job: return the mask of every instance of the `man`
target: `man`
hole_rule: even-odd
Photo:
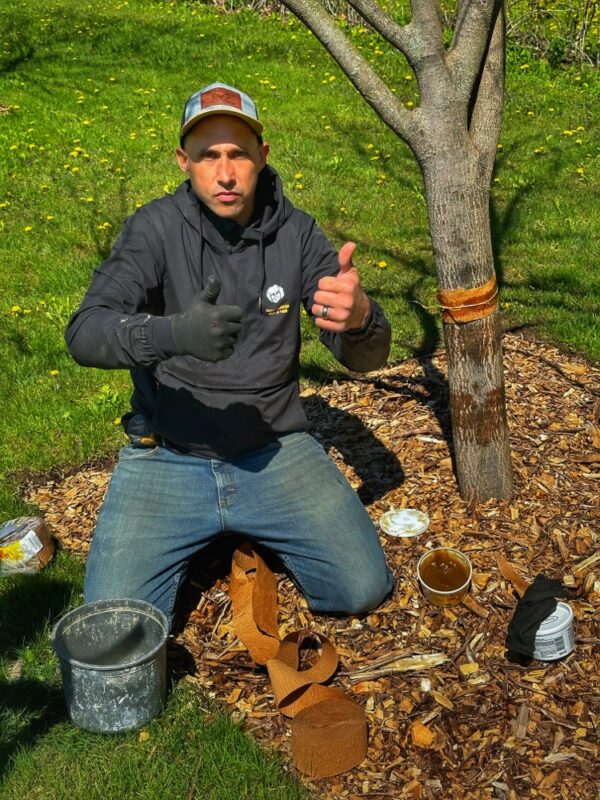
[[[392,580],[374,527],[359,499],[321,447],[309,434],[298,391],[301,302],[319,327],[322,342],[350,369],[364,371],[381,367],[389,352],[390,328],[379,306],[366,296],[352,262],[353,243],[344,244],[338,255],[311,217],[293,207],[283,193],[279,176],[267,163],[268,151],[253,100],[237,89],[218,82],[195,93],[185,104],[177,160],[187,179],[173,194],[145,205],[129,218],[108,259],[98,268],[82,304],[70,321],[65,335],[72,356],[83,366],[130,369],[134,385],[132,412],[124,417],[131,444],[122,449],[99,517],[88,560],[84,600],[124,597],[143,598],[163,609],[172,623],[176,598],[191,556],[222,535],[235,532],[275,551],[315,611],[354,614],[374,608],[392,589]]]

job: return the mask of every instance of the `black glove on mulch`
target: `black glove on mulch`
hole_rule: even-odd
[[[215,305],[221,289],[220,280],[212,274],[208,279],[208,284],[193,300],[191,306],[184,312],[171,316],[171,334],[179,355],[190,355],[202,360],[214,362],[230,357],[240,332],[243,312],[239,306],[225,305]]]
[[[568,597],[568,591],[559,580],[546,578],[543,574],[539,574],[520,599],[509,625],[506,640],[507,651],[506,656],[508,660],[524,665],[528,663],[533,657],[535,636],[541,624],[557,607],[556,597]]]

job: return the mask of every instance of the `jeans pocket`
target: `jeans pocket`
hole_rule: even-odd
[[[126,445],[119,450],[119,461],[126,461],[148,459],[160,452],[162,448],[160,446],[150,447],[135,447],[131,445]]]

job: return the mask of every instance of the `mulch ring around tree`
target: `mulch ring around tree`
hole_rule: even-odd
[[[370,728],[367,759],[343,775],[311,782],[298,775],[320,798],[466,798],[590,800],[599,796],[598,730],[600,691],[598,608],[600,599],[600,367],[548,345],[506,333],[504,340],[505,377],[515,488],[513,499],[470,506],[460,499],[451,465],[445,351],[366,376],[351,375],[304,393],[303,401],[312,430],[357,490],[375,522],[390,508],[411,507],[427,512],[431,521],[427,532],[409,540],[380,535],[397,584],[392,597],[364,618],[337,619],[313,616],[289,578],[279,574],[279,635],[304,627],[330,637],[340,656],[340,667],[331,682],[364,707]],[[255,665],[233,631],[228,590],[229,563],[223,552],[206,554],[195,566],[184,598],[181,622],[171,653],[171,670],[228,709],[261,744],[281,752],[290,766],[290,722],[276,710],[266,670]],[[505,635],[517,601],[513,586],[499,572],[496,558],[503,557],[529,582],[540,573],[563,580],[571,592],[568,601],[575,614],[576,649],[557,662],[533,661],[525,668],[505,658]],[[85,556],[110,469],[88,468],[26,489],[63,547]],[[428,546],[455,546],[469,555],[474,569],[470,604],[441,610],[429,604],[419,590],[414,567]],[[400,671],[407,658],[419,654],[439,654],[439,666],[418,671]]]

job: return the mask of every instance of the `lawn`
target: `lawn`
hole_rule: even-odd
[[[126,373],[81,369],[69,358],[62,332],[100,260],[107,255],[124,219],[141,204],[176,187],[181,177],[173,155],[182,105],[189,94],[206,83],[219,79],[239,86],[256,99],[271,149],[271,163],[279,170],[293,202],[313,214],[337,244],[349,239],[358,242],[356,261],[368,291],[383,304],[394,328],[392,362],[441,345],[439,322],[422,308],[435,304],[435,280],[421,179],[412,155],[375,116],[317,42],[292,16],[260,16],[245,10],[231,15],[197,3],[109,2],[82,5],[70,0],[9,0],[0,7],[0,234],[0,355],[3,365],[0,399],[5,411],[0,420],[0,520],[30,511],[19,496],[24,476],[109,457],[124,440],[117,420],[127,409],[130,387]],[[588,67],[550,66],[516,45],[509,49],[505,114],[493,186],[492,220],[506,326],[532,325],[538,334],[600,361],[600,277],[597,267],[599,200],[598,72]],[[49,625],[67,608],[81,601],[81,565],[65,553],[42,577],[1,579],[1,696],[10,698],[1,725],[7,764],[1,796],[12,799],[23,785],[36,797],[87,797],[85,783],[102,783],[112,764],[110,741],[75,731],[63,717],[56,662],[47,644]],[[284,790],[280,771],[259,754],[249,757],[239,733],[220,719],[210,736],[205,723],[215,713],[178,686],[167,714],[155,723],[148,743],[133,735],[122,739],[123,772],[112,796],[152,796],[171,774],[198,787],[198,796],[210,796],[195,763],[188,772],[170,756],[172,746],[191,754],[197,744],[173,738],[179,727],[227,743],[232,776],[214,761],[228,787],[215,797],[267,796],[275,784],[279,797],[299,797],[302,791],[292,783]],[[415,83],[405,62],[366,29],[355,25],[349,34],[407,105],[419,103]],[[323,381],[338,369],[304,319],[303,379]],[[73,789],[56,782],[64,769],[63,752],[82,765]],[[160,759],[144,795],[137,787],[150,753]]]

